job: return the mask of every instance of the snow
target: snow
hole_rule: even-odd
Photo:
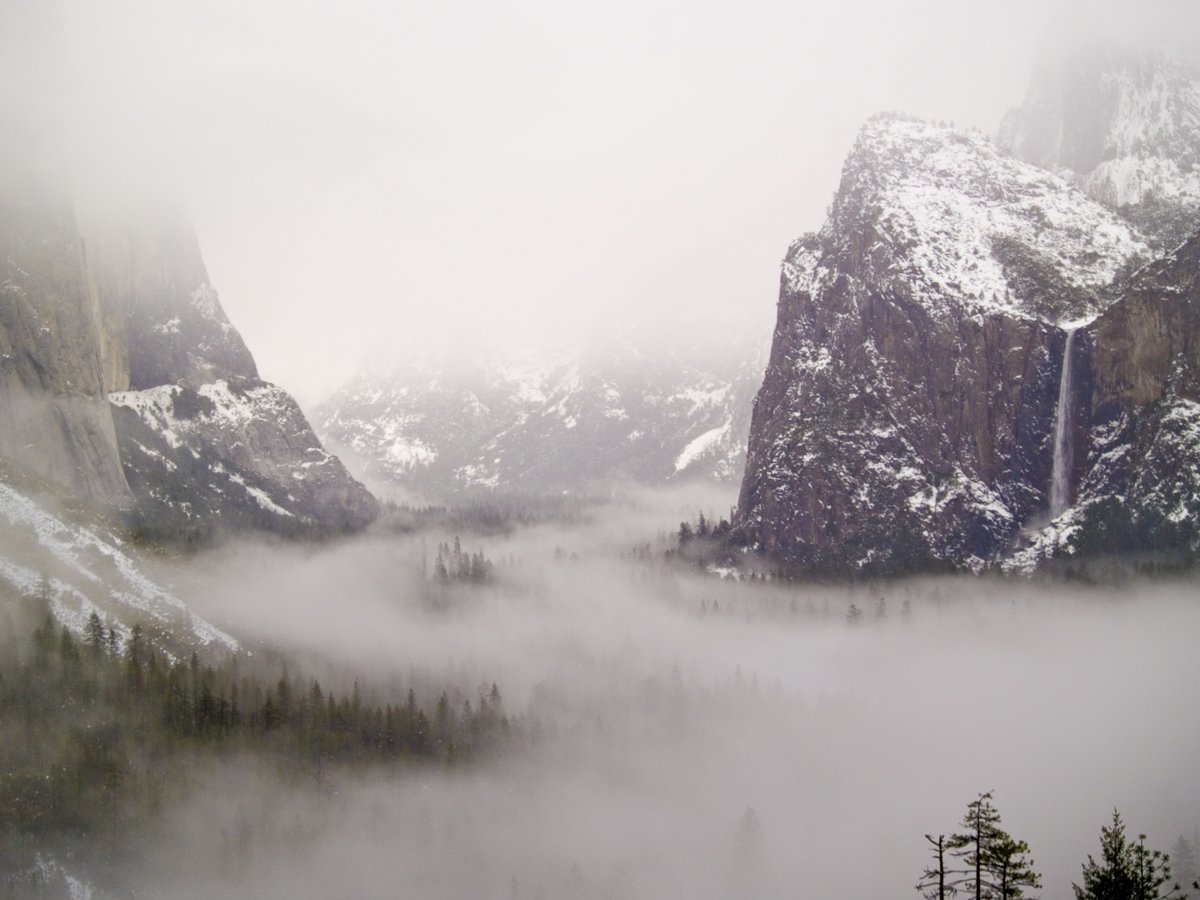
[[[685,388],[672,395],[671,400],[680,401],[689,405],[689,414],[694,414],[703,409],[719,406],[725,403],[729,395],[731,387],[727,384],[718,387],[700,388]]]
[[[235,639],[189,611],[180,600],[142,574],[134,560],[118,546],[114,539],[101,537],[95,530],[58,519],[8,485],[0,483],[0,518],[6,519],[10,528],[23,527],[31,529],[39,545],[82,584],[135,615],[144,615],[164,624],[174,624],[182,616],[195,639],[202,645],[219,644],[236,651],[239,645]],[[50,579],[56,617],[71,629],[82,631],[83,624],[95,607],[82,590],[57,578]],[[3,560],[0,575],[22,591],[36,590],[41,583],[41,576],[11,560]],[[105,559],[109,572],[97,574],[93,560]]]
[[[404,469],[411,470],[419,466],[427,466],[436,460],[437,452],[425,443],[418,439],[407,439],[403,437],[397,436],[386,447],[384,451],[385,458],[389,463]],[[396,423],[388,423],[394,429]]]
[[[1054,270],[1087,301],[1074,318],[1096,316],[1104,306],[1095,295],[1111,284],[1124,263],[1133,256],[1149,258],[1153,252],[1130,225],[1054,175],[1000,153],[984,135],[907,119],[877,118],[864,127],[847,164],[843,188],[823,235],[846,228],[839,216],[866,214],[878,237],[877,246],[889,250],[878,257],[889,266],[876,277],[899,280],[937,316],[1000,313],[1029,318],[1047,318],[1022,296],[1020,283],[1011,279],[996,248],[1018,245]],[[815,277],[822,267],[808,254],[791,264],[795,277]]]
[[[193,306],[200,314],[209,319],[218,320],[222,318],[219,311],[219,305],[217,293],[211,285],[206,282],[196,287],[191,296],[191,302]]]
[[[176,429],[179,423],[174,414],[174,399],[180,390],[171,384],[138,391],[114,392],[107,395],[111,404],[131,410],[160,434],[172,449],[178,449],[183,445]]]
[[[91,885],[73,876],[60,864],[56,860],[46,857],[39,853],[36,860],[36,866],[39,882],[44,885],[52,885],[55,877],[61,878],[71,900],[92,900],[94,893]]]
[[[689,442],[677,457],[674,464],[676,474],[682,472],[697,459],[721,444],[729,436],[732,422],[728,420],[721,425],[704,432]]]

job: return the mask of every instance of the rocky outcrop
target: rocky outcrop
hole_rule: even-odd
[[[1150,237],[1159,253],[1171,250],[1192,233],[1200,220],[1200,65],[1164,52],[1131,49],[1112,45],[1049,46],[1040,59],[1023,104],[1009,112],[998,131],[998,145],[1022,159],[1059,174],[1102,203],[1118,211]]]
[[[224,531],[251,529],[292,536],[322,536],[358,530],[370,523],[379,512],[376,501],[319,442],[296,403],[284,390],[253,377],[223,379],[195,387],[184,384],[111,394],[125,471],[137,499],[137,527],[140,532],[186,542],[207,541]]]
[[[1093,317],[1114,301],[1123,276],[1151,254],[1150,248],[1128,224],[1052,175],[1000,153],[985,136],[895,117],[880,117],[866,124],[847,160],[829,219],[821,231],[794,242],[784,262],[776,330],[764,382],[755,403],[736,525],[739,539],[793,571],[842,574],[985,567],[1010,552],[1023,527],[1043,516],[1048,506],[1054,424],[1067,323]]]

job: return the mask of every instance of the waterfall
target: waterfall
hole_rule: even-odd
[[[1050,489],[1050,518],[1058,517],[1069,505],[1073,456],[1072,449],[1072,410],[1071,406],[1072,350],[1077,327],[1067,329],[1060,379],[1055,419],[1051,484]]]

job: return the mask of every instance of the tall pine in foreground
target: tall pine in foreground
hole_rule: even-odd
[[[1090,854],[1083,868],[1083,885],[1072,884],[1076,900],[1183,900],[1179,884],[1171,885],[1171,872],[1168,856],[1160,851],[1146,849],[1146,836],[1140,834],[1136,842],[1127,841],[1125,827],[1118,811],[1114,809],[1111,826],[1101,828],[1101,861],[1097,862]]]
[[[977,900],[1018,900],[1027,896],[1026,890],[1040,888],[1040,875],[1034,870],[1027,843],[1014,838],[1002,829],[999,814],[992,802],[992,792],[980,795],[969,804],[962,823],[963,831],[945,839],[926,836],[935,849],[935,865],[925,870],[917,887],[928,900],[944,900],[960,891]],[[947,864],[947,854],[961,863],[957,865]]]

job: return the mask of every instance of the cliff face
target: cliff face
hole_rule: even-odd
[[[764,381],[755,404],[736,529],[748,544],[797,571],[866,572],[985,566],[1009,551],[1024,527],[1047,510],[1057,396],[1067,332],[1062,323],[1093,317],[1115,299],[1119,279],[1152,252],[1127,223],[1046,172],[999,153],[985,137],[886,116],[867,123],[847,161],[829,219],[821,232],[798,239],[785,258],[774,342]]]
[[[1160,252],[1170,251],[1193,232],[1200,221],[1200,66],[1167,54],[1093,45],[1048,49],[1039,62],[1022,106],[1008,112],[1000,127],[997,144],[1018,157],[1064,176],[1094,199],[1118,211],[1146,233]]]
[[[289,535],[325,535],[363,528],[377,516],[377,502],[320,443],[295,401],[283,389],[259,379],[254,360],[237,330],[230,323],[209,280],[194,233],[177,219],[158,217],[138,222],[87,228],[89,256],[101,313],[105,368],[122,465],[135,499],[135,527],[149,536],[188,541],[203,540],[224,529],[255,529]]]
[[[1146,267],[1131,281],[1122,297],[1084,330],[1075,355],[1080,376],[1073,386],[1072,397],[1077,413],[1073,429],[1072,509],[1034,536],[1032,544],[1014,557],[1014,566],[1030,567],[1051,556],[1066,557],[1118,551],[1195,558],[1200,551],[1200,238],[1198,234],[1165,258]]]
[[[0,456],[33,476],[90,501],[117,507],[128,503],[129,493],[117,452],[117,443],[106,397],[95,299],[88,276],[83,245],[76,231],[71,204],[28,183],[19,186],[6,178],[0,192]]]
[[[89,259],[89,271],[94,283],[101,312],[101,335],[106,388],[110,391],[139,390],[177,382],[201,384],[223,377],[258,378],[254,360],[237,330],[230,323],[209,280],[196,237],[178,217],[157,215],[138,222],[85,224],[83,228]]]
[[[187,228],[172,220],[89,227],[81,239],[70,203],[54,201],[8,178],[0,195],[0,458],[19,471],[99,506],[125,510],[148,538],[203,539],[224,528],[252,528],[290,535],[320,535],[361,528],[377,515],[377,502],[319,442],[297,405],[284,391],[259,379],[251,353],[225,315],[208,279],[195,237]]]

